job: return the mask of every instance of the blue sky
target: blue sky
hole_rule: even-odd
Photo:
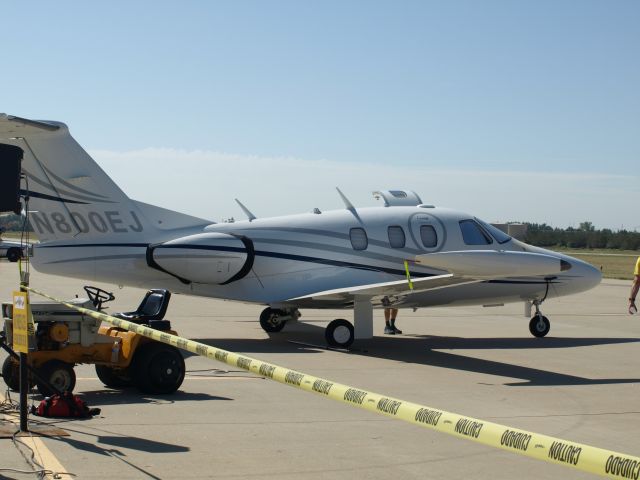
[[[623,1],[281,2],[29,2],[5,2],[2,7],[0,111],[25,117],[65,121],[82,146],[103,156],[95,156],[132,196],[152,202],[161,188],[163,205],[216,219],[232,214],[233,196],[258,201],[265,215],[309,210],[325,195],[327,207],[339,207],[332,189],[337,185],[372,205],[371,190],[388,187],[414,188],[427,202],[469,210],[490,220],[532,220],[563,226],[591,219],[598,226],[640,228],[640,217],[629,218],[630,206],[639,204],[640,111],[640,1]],[[168,172],[176,166],[176,157],[197,172],[204,164],[190,164],[188,157],[223,168],[167,189]],[[131,154],[162,148],[150,161],[155,168],[131,170]],[[349,176],[331,167],[332,175],[318,175],[318,162],[348,166]],[[392,186],[375,171],[397,172]],[[257,178],[246,165],[268,165]],[[153,183],[133,180],[131,174],[153,176]],[[203,188],[210,196],[189,196]],[[292,201],[289,191],[302,196]]]

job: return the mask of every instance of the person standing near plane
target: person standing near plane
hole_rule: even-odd
[[[635,266],[634,275],[634,280],[632,284],[629,300],[629,304],[628,308],[629,314],[633,314],[637,313],[637,308],[635,304],[635,300],[639,290],[640,290],[640,258],[639,256]]]
[[[397,308],[384,308],[385,324],[384,334],[402,334],[402,331],[398,329],[395,325],[395,321],[397,316],[398,310]]]

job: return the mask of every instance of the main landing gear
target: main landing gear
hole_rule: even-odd
[[[529,329],[532,335],[536,337],[541,338],[545,336],[549,333],[550,329],[550,321],[546,316],[542,315],[540,308],[540,303],[542,303],[537,301],[532,304],[535,306],[536,311],[535,315],[531,319],[529,325]]]
[[[355,339],[369,339],[373,337],[373,307],[370,297],[362,296],[357,296],[354,300],[354,322],[352,323],[344,319],[337,319],[330,322],[325,330],[325,340],[329,346],[341,348],[347,348],[353,343]],[[264,309],[260,316],[260,323],[263,329],[269,333],[278,332],[282,330],[286,322],[290,320],[297,320],[301,315],[297,309],[292,309],[286,310],[269,307]]]
[[[268,307],[263,310],[259,318],[261,326],[265,332],[270,333],[280,332],[284,327],[287,321],[292,320],[297,320],[301,315],[297,309],[289,310],[280,309]]]
[[[342,348],[347,348],[354,342],[354,327],[351,323],[344,319],[336,319],[329,323],[325,330],[325,339],[330,346]],[[275,333],[281,331],[289,320],[297,320],[301,315],[297,309],[290,311],[268,307],[261,312],[260,317],[260,324],[264,331],[268,333]]]
[[[354,327],[351,323],[344,319],[336,319],[329,323],[325,330],[325,339],[330,346],[341,348],[348,348],[353,342],[355,338],[355,332]]]

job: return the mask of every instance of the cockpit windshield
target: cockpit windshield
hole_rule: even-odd
[[[475,220],[479,222],[485,230],[487,230],[495,239],[499,244],[503,244],[511,240],[512,238],[501,230],[481,220],[476,217]]]

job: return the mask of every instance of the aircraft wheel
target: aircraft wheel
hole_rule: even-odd
[[[62,392],[72,392],[76,383],[76,376],[72,364],[57,360],[50,360],[42,365],[38,371],[38,375],[49,384]],[[45,396],[50,396],[56,392],[46,384],[36,379],[36,382],[39,393]]]
[[[540,315],[535,315],[531,320],[529,324],[529,328],[532,335],[536,337],[541,338],[547,335],[550,330],[550,322],[546,316]]]
[[[264,309],[260,315],[260,324],[264,331],[269,333],[280,332],[284,327],[287,321],[280,320],[285,313],[281,310],[268,307]]]
[[[329,323],[325,330],[325,339],[330,346],[345,348],[349,347],[354,342],[354,328],[352,324],[346,320],[342,319],[336,319]]]
[[[7,258],[9,262],[17,262],[22,256],[20,249],[16,248],[10,248],[7,253]]]
[[[96,374],[105,386],[116,389],[120,389],[132,386],[133,382],[129,374],[128,369],[118,369],[104,365],[95,365]]]
[[[140,346],[135,354],[130,370],[133,378],[134,383],[143,393],[158,394],[169,394],[175,392],[181,385],[184,379],[185,373],[185,365],[184,360],[180,352],[177,348],[157,342],[150,342]]]
[[[20,381],[19,376],[19,363],[13,360],[11,356],[6,357],[2,366],[2,375],[6,384],[8,388],[14,391],[19,391],[19,385]]]

